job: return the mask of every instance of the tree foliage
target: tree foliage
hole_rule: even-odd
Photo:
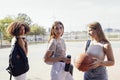
[[[41,35],[39,34],[44,35],[45,35],[46,31],[43,27],[38,25],[39,24],[33,24],[33,26],[32,24],[30,28],[31,30],[30,34],[33,35]]]
[[[17,21],[21,21],[27,23],[29,26],[32,22],[31,18],[26,14],[24,13],[19,13],[17,17],[16,18]]]
[[[0,20],[0,31],[3,37],[3,39],[7,39],[9,42],[11,38],[11,36],[7,34],[6,29],[10,23],[14,21],[14,19],[12,17],[8,16],[6,17],[5,18]]]
[[[16,21],[21,21],[27,23],[30,27],[31,28],[30,35],[37,35],[42,34],[40,35],[45,35],[46,31],[46,28],[45,30],[43,26],[39,26],[38,24],[32,24],[32,20],[31,19],[27,14],[23,13],[20,13],[16,16],[18,17],[8,16],[2,19],[0,19],[0,39],[2,35],[4,40],[5,39],[9,41],[11,40],[12,36],[8,35],[6,31],[6,29],[11,22]]]

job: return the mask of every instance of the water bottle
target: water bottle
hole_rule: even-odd
[[[65,67],[65,71],[68,72],[70,68],[70,62],[68,65],[66,62]],[[71,55],[67,55],[67,58],[71,59]]]

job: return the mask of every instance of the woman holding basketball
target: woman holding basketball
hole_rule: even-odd
[[[110,42],[106,39],[103,31],[101,26],[99,22],[92,22],[94,23],[90,23],[88,26],[88,33],[91,38],[91,41],[89,46],[87,50],[86,49],[86,53],[88,53],[88,54],[93,56],[95,59],[95,60],[90,66],[90,70],[86,71],[84,74],[84,80],[108,80],[108,74],[107,76],[106,66],[113,66],[115,62],[114,59],[112,48]],[[105,61],[105,57],[107,58]]]

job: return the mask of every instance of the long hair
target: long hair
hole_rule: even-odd
[[[106,38],[103,31],[100,23],[98,22],[95,22],[88,24],[89,29],[90,28],[94,28],[95,29],[97,33],[96,33],[99,39],[99,41],[102,41],[109,42]]]
[[[19,36],[20,27],[23,26],[25,27],[25,34],[29,32],[30,32],[30,28],[26,23],[17,21],[15,22],[13,22],[8,26],[6,32],[7,30],[7,33],[13,36]]]
[[[62,25],[64,31],[64,26],[62,22],[58,21],[55,21],[52,26],[50,33],[50,37],[48,43],[52,38],[56,38],[56,36],[54,32],[55,25],[56,27],[58,24]],[[63,34],[62,32],[62,34],[61,37]]]

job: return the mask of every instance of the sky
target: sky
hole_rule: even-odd
[[[24,13],[26,14],[32,19],[33,23],[36,23],[42,26],[47,29],[50,28],[54,21],[60,21],[64,24],[66,33],[67,32],[74,31],[81,31],[86,30],[88,24],[92,22],[96,21],[100,22],[103,28],[103,29],[108,28],[120,29],[120,0],[1,0],[0,5],[0,19],[2,19],[7,16],[11,15],[13,16],[17,16],[18,13]]]

